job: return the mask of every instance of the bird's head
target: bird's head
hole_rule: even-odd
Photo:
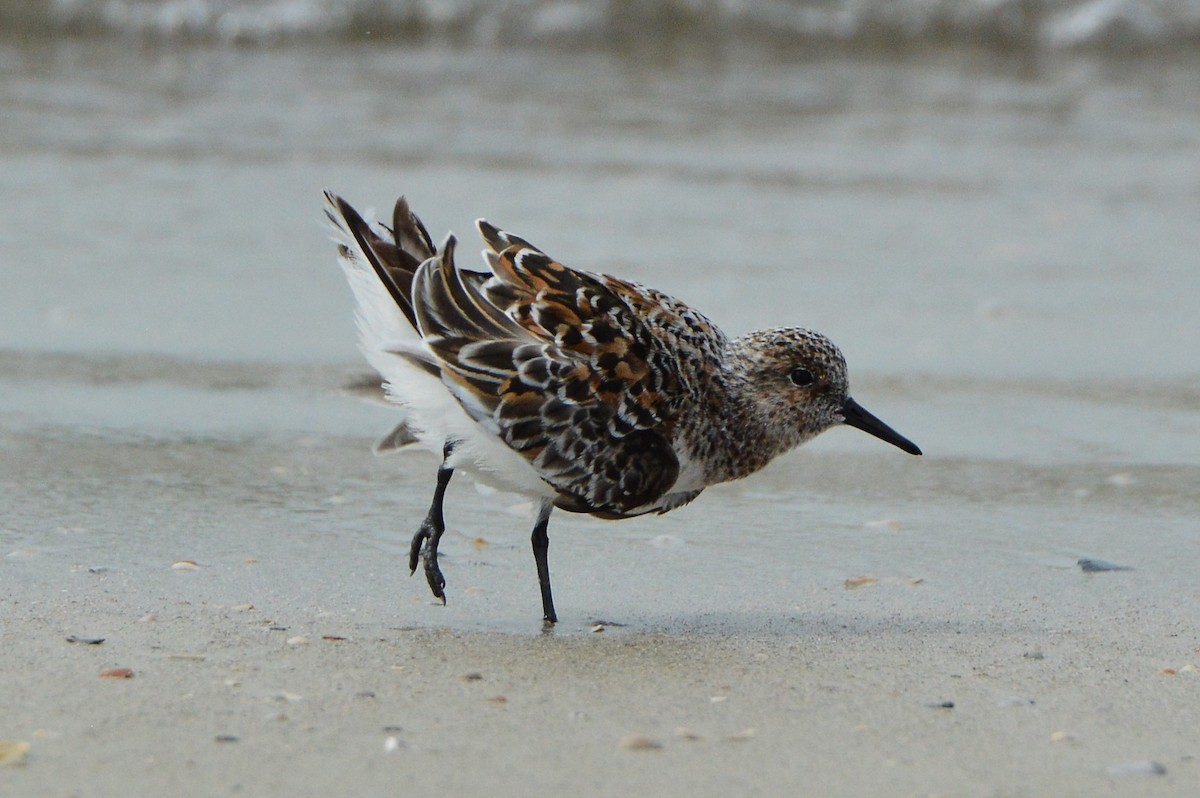
[[[738,369],[753,387],[759,406],[765,410],[773,426],[790,431],[798,439],[786,442],[794,446],[837,424],[845,424],[855,427],[896,446],[909,454],[920,455],[921,449],[865,409],[849,396],[846,363],[841,351],[824,335],[804,328],[788,327],[758,331],[738,339],[733,346]]]

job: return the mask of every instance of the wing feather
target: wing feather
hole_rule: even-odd
[[[667,493],[679,475],[679,462],[672,445],[674,418],[668,388],[680,381],[670,368],[665,345],[639,321],[636,313],[597,276],[569,269],[517,237],[480,222],[480,231],[492,252],[492,276],[485,281],[464,277],[453,263],[453,237],[419,268],[412,283],[417,326],[442,367],[443,381],[469,414],[526,458],[541,477],[559,491],[559,507],[620,517],[651,504]],[[651,361],[655,356],[668,367],[657,372]]]
[[[398,230],[403,231],[399,246],[396,241],[388,241],[374,230],[353,207],[339,196],[326,192],[326,215],[335,226],[352,237],[381,282],[410,323],[415,326],[415,317],[411,297],[411,286],[414,273],[422,260],[433,253],[424,230],[419,220],[409,209],[403,196],[397,201],[394,218]]]

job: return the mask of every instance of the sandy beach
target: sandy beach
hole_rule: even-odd
[[[399,789],[471,795],[675,793],[701,795],[1006,795],[1189,794],[1197,783],[1193,721],[1200,704],[1193,564],[1172,550],[1195,522],[1163,498],[1195,490],[1191,471],[1025,470],[930,460],[917,469],[867,453],[834,451],[771,469],[758,480],[720,489],[692,508],[635,526],[566,518],[553,528],[551,553],[563,622],[543,633],[521,507],[498,517],[492,497],[458,484],[445,551],[450,603],[438,607],[403,567],[406,532],[424,508],[423,484],[435,463],[423,455],[379,461],[357,439],[147,440],[118,434],[3,434],[3,483],[9,502],[3,534],[5,733],[30,745],[24,765],[1,770],[10,795],[383,795]],[[1076,555],[1107,556],[1133,570],[1084,574]],[[1044,549],[1014,544],[1019,529],[1047,528]],[[786,485],[803,480],[804,496],[787,498]],[[103,678],[118,667],[132,670],[131,678]]]
[[[1195,279],[1200,240],[1200,65],[1184,51],[997,51],[915,40],[905,51],[682,47],[664,53],[501,47],[492,40],[346,40],[342,31],[299,41],[174,34],[131,14],[128,31],[0,36],[0,186],[8,200],[0,237],[0,795],[27,798],[179,796],[611,796],[1191,796],[1200,794],[1200,525],[1200,344]],[[825,331],[846,351],[854,397],[926,451],[915,459],[851,429],[835,429],[747,480],[710,489],[688,508],[618,524],[559,512],[551,520],[550,560],[560,624],[543,629],[529,536],[533,507],[455,476],[446,503],[446,607],[407,571],[407,542],[429,503],[437,462],[421,452],[377,458],[370,449],[398,417],[343,390],[363,374],[347,291],[320,220],[321,188],[382,209],[405,192],[437,237],[486,214],[573,265],[629,276],[686,298],[732,333],[793,322]]]

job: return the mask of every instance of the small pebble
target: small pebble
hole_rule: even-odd
[[[942,709],[952,709],[955,707],[955,703],[952,701],[943,701],[941,702],[928,704],[929,708]]]
[[[865,522],[864,526],[868,528],[878,528],[899,529],[901,525],[899,520],[894,518],[886,518],[888,519],[883,519]]]
[[[239,741],[239,738],[237,736],[228,734],[224,734],[215,736],[215,741],[219,743],[235,743]]]
[[[25,757],[31,746],[27,741],[0,740],[0,765],[15,766],[23,765],[25,762]]]
[[[1032,660],[1042,660],[1046,657],[1043,652],[1039,650],[1033,650],[1035,651],[1026,652],[1023,656],[1024,658]]]
[[[290,646],[296,646],[307,645],[310,641],[306,636],[298,635],[288,638],[285,643]]]
[[[756,734],[756,729],[750,727],[726,737],[725,740],[732,742],[744,742],[753,738]]]
[[[173,570],[197,570],[199,567],[195,561],[191,560],[179,560],[172,563],[171,568]]]
[[[716,704],[727,700],[728,696],[724,695],[718,695],[710,697],[710,702]]]
[[[470,541],[470,544],[477,549],[481,550],[486,548],[490,545],[488,541],[481,537],[476,537]]]
[[[855,589],[874,584],[879,580],[873,576],[861,576],[859,577],[847,578],[844,583],[845,589],[850,590]]]
[[[1116,564],[1104,560],[1085,558],[1077,560],[1077,564],[1084,573],[1093,573],[1115,571],[1132,571],[1133,567]]]
[[[482,674],[477,672],[472,672],[463,675],[459,677],[459,680],[463,682],[470,682],[479,681],[483,679]]]
[[[337,642],[346,641],[348,638],[342,636],[328,635],[322,635],[321,639],[327,641]]]
[[[593,633],[599,633],[604,632],[606,627],[602,624],[597,624],[592,626],[590,630]]]
[[[703,740],[702,736],[691,731],[684,727],[677,727],[675,731],[676,736],[684,740],[691,742],[698,742]]]
[[[138,623],[148,623],[155,622],[157,619],[154,613],[150,612],[141,617],[138,621]]]
[[[255,608],[253,604],[249,603],[243,603],[232,607],[233,611],[244,612],[253,611]]]
[[[495,695],[488,698],[487,701],[493,704],[499,705],[503,705],[507,704],[507,698],[503,695]]]
[[[618,747],[622,750],[633,751],[640,751],[659,750],[663,748],[662,744],[645,736],[636,734],[626,736],[621,738],[618,743]]]
[[[1195,672],[1200,671],[1200,666],[1193,664],[1189,664],[1179,668],[1180,672]]]
[[[1174,676],[1178,673],[1175,669],[1171,668],[1163,668],[1158,672],[1163,675]]]
[[[86,645],[101,645],[105,640],[105,638],[88,638],[71,635],[66,638],[67,642]]]
[[[389,735],[384,742],[384,753],[392,753],[401,749],[403,744],[401,742],[398,737]]]
[[[1153,761],[1140,761],[1138,762],[1126,763],[1113,766],[1109,768],[1109,774],[1116,776],[1161,776],[1166,775],[1167,769],[1160,763]]]
[[[128,668],[116,668],[103,671],[99,674],[101,678],[112,679],[128,679],[134,677],[134,672]]]

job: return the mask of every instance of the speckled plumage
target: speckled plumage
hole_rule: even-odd
[[[342,264],[359,301],[359,325],[365,354],[384,376],[390,397],[409,408],[408,426],[417,440],[446,455],[434,506],[413,543],[413,568],[420,546],[430,587],[445,600],[435,553],[441,525],[441,497],[454,467],[466,465],[512,488],[513,475],[497,472],[524,465],[538,480],[523,482],[523,490],[544,502],[534,540],[542,583],[545,620],[555,620],[545,562],[545,523],[552,506],[612,519],[666,511],[690,502],[708,485],[743,477],[833,425],[848,422],[918,455],[920,450],[850,400],[844,357],[825,335],[797,327],[770,329],[729,340],[710,320],[678,299],[618,278],[568,268],[523,239],[479,220],[488,273],[457,268],[452,235],[438,249],[403,198],[397,201],[390,229],[366,223],[345,201],[327,193],[329,216],[337,227]],[[436,378],[471,422],[434,417],[442,408],[433,400],[408,398]],[[495,440],[520,459],[503,456]],[[452,459],[464,447],[472,457]]]

